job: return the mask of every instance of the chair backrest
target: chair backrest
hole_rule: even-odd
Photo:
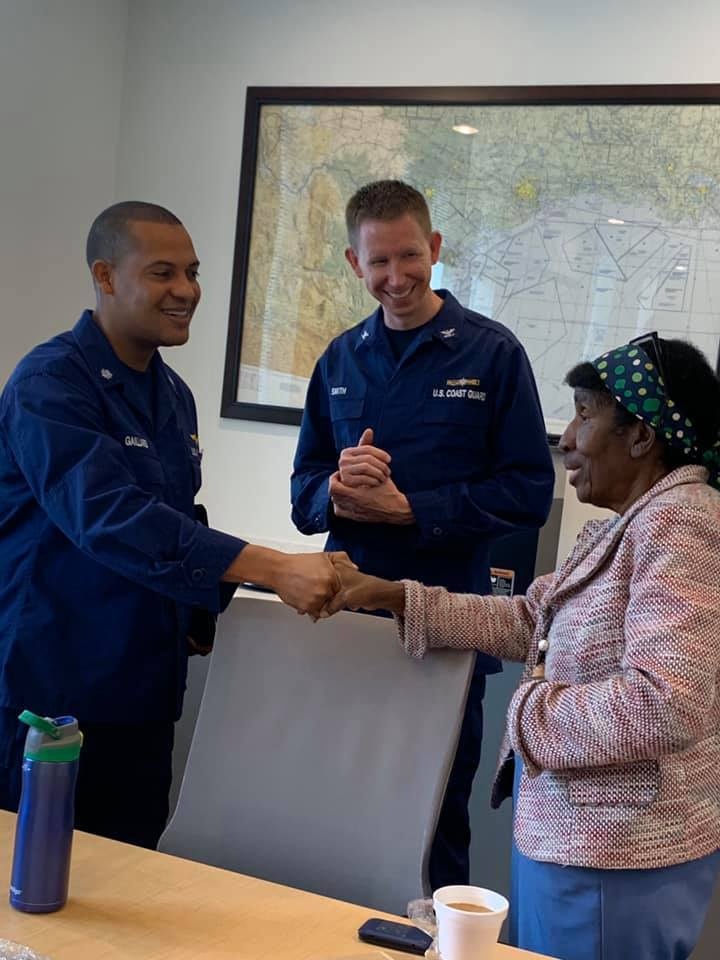
[[[159,850],[389,912],[404,912],[408,900],[427,892],[427,858],[460,729],[474,654],[436,651],[419,663],[402,652],[392,620],[348,612],[315,624],[271,598],[256,595],[235,599],[220,621],[209,673],[175,813],[161,839]]]

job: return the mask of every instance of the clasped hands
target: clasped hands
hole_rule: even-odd
[[[391,458],[389,453],[373,445],[374,438],[373,429],[367,428],[363,433],[357,446],[343,449],[339,457],[338,468],[330,477],[328,489],[335,516],[359,522],[410,524],[414,522],[413,513],[407,498],[398,488],[392,479],[390,466]]]
[[[300,613],[308,613],[314,620],[327,617],[342,609],[385,609],[401,613],[405,595],[402,585],[363,575],[345,552],[289,555],[285,557],[282,581],[274,587],[279,596]],[[391,478],[389,453],[373,445],[373,429],[366,428],[357,446],[343,449],[339,457],[338,468],[329,478],[329,492],[335,516],[363,523],[411,524],[415,520],[409,502]]]

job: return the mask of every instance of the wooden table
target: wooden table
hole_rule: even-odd
[[[23,914],[11,908],[4,892],[0,909],[0,937],[18,941],[55,960],[218,960],[381,960],[388,957],[409,960],[411,955],[386,951],[358,942],[355,932],[361,923],[376,911],[83,833],[75,832],[69,903],[58,913],[39,915]],[[0,810],[0,875],[9,883],[13,847],[15,816]],[[538,955],[498,945],[491,960],[527,960]]]

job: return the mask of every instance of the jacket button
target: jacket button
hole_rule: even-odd
[[[439,536],[442,535],[443,531],[441,527],[435,526],[432,531],[435,536]]]
[[[205,577],[206,572],[204,568],[197,568],[192,571],[191,577],[193,581],[197,582],[201,580]]]

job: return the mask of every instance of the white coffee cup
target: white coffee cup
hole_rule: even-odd
[[[509,906],[507,899],[498,893],[477,886],[465,885],[454,885],[440,888],[435,891],[433,899],[437,923],[437,943],[440,960],[482,960],[484,950],[497,942],[502,924],[507,914]],[[452,904],[476,905],[484,908],[483,912],[475,912],[470,908],[462,909]]]

